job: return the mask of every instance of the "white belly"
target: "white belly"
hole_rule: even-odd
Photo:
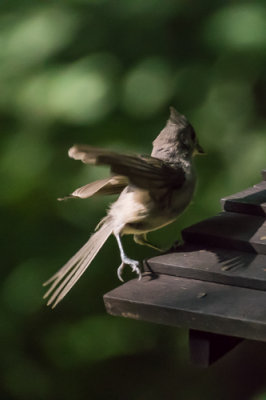
[[[171,196],[166,199],[164,204],[163,201],[154,201],[147,190],[136,189],[131,191],[124,190],[116,202],[112,204],[108,214],[115,219],[117,227],[121,227],[124,234],[135,234],[146,233],[162,227],[174,221],[185,209],[189,204],[193,196],[195,185],[195,180],[190,180],[179,190],[173,191]]]

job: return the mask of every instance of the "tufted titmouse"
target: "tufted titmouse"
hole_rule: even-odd
[[[140,263],[130,258],[125,254],[120,237],[126,234],[133,234],[134,240],[138,243],[160,250],[148,241],[146,236],[148,232],[158,229],[174,221],[190,203],[194,192],[196,180],[192,160],[193,156],[204,152],[199,144],[194,130],[186,118],[177,112],[174,108],[170,106],[170,117],[165,127],[153,142],[152,156],[123,154],[85,145],[76,145],[71,148],[68,153],[70,157],[88,164],[99,165],[108,165],[113,175],[105,179],[90,183],[76,190],[65,198],[86,198],[97,195],[117,194],[121,193],[118,199],[110,207],[106,215],[96,227],[96,231],[85,244],[55,275],[50,278],[44,285],[52,284],[44,297],[50,296],[47,304],[55,307],[66,295],[88,267],[109,236],[113,234],[117,240],[122,262],[117,271],[118,277],[122,281],[122,272],[126,264],[141,278]]]

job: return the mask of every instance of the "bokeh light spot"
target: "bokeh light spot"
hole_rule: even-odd
[[[212,16],[207,24],[205,34],[206,41],[215,48],[249,49],[255,48],[266,48],[266,8],[261,4],[252,4],[245,4],[229,6],[220,10]]]
[[[155,113],[168,102],[172,94],[173,87],[171,83],[171,71],[170,67],[166,61],[159,58],[150,58],[145,60],[144,60],[129,72],[125,79],[123,90],[123,106],[128,113],[135,116],[143,117],[150,116]]]
[[[114,57],[105,54],[103,55],[93,55],[85,59],[80,60],[63,70],[59,68],[34,76],[22,86],[20,93],[18,95],[18,107],[23,112],[27,112],[32,115],[36,113],[44,118],[51,119],[57,119],[72,123],[83,124],[94,122],[103,117],[110,112],[116,103],[114,86],[117,64]]]
[[[36,10],[15,19],[8,29],[2,33],[2,44],[1,51],[4,62],[4,67],[11,68],[9,67],[20,68],[34,64],[42,61],[53,54],[65,45],[71,40],[76,24],[75,17],[61,8],[51,7]]]

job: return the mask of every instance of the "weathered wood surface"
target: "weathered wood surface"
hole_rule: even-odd
[[[217,334],[193,330],[189,330],[189,337],[190,359],[193,364],[202,367],[207,367],[219,359],[230,351],[236,346],[243,341],[243,339],[234,337]]]
[[[143,268],[147,271],[152,271],[157,274],[165,274],[187,278],[190,278],[219,283],[262,290],[266,290],[266,255],[216,248],[209,248],[197,245],[187,244],[179,247],[177,252],[160,255],[146,260]]]
[[[141,281],[134,279],[109,292],[103,297],[107,311],[111,314],[168,325],[179,326],[192,329],[255,340],[266,341],[266,292],[263,291],[220,284],[164,275],[159,275],[155,278],[150,274],[146,274]]]
[[[266,341],[266,178],[266,170],[262,170],[263,181],[246,190],[221,200],[224,211],[220,214],[185,229],[182,233],[185,243],[174,252],[156,256],[144,262],[144,269],[147,271],[141,281],[134,279],[107,293],[104,297],[106,309],[111,314],[163,324],[184,327],[190,329],[190,350],[192,362],[197,365],[208,366],[227,352],[243,339]]]
[[[262,181],[261,183],[254,185],[254,186],[243,191],[227,197],[221,199],[221,203],[222,207],[225,211],[243,213],[257,215],[265,217],[266,213],[266,181]]]
[[[196,243],[202,245],[227,248],[250,252],[256,252],[260,254],[266,254],[266,220],[262,217],[251,215],[227,212],[223,212],[223,213],[193,225],[183,230],[182,235],[185,242],[190,243]]]

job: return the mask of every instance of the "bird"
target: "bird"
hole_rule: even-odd
[[[121,239],[123,235],[133,235],[134,241],[141,245],[145,245],[157,250],[161,250],[147,239],[147,233],[163,227],[175,221],[191,202],[196,187],[196,174],[193,159],[196,154],[204,154],[204,150],[200,145],[194,129],[185,116],[179,113],[174,107],[170,107],[170,115],[165,126],[153,142],[151,155],[144,155],[126,154],[86,145],[75,145],[68,150],[69,157],[87,164],[109,166],[111,173],[109,177],[87,184],[77,189],[69,195],[57,200],[65,200],[71,198],[85,199],[93,196],[119,194],[118,199],[110,205],[106,215],[96,227],[94,232],[80,250],[57,272],[50,279],[44,283],[44,286],[51,285],[43,298],[49,298],[47,305],[54,307],[62,300],[84,273],[108,238],[112,233],[116,239],[121,257],[121,264],[117,270],[118,278],[123,282],[122,273],[126,265],[130,266],[140,280],[142,276],[139,261],[129,258],[124,250]]]

